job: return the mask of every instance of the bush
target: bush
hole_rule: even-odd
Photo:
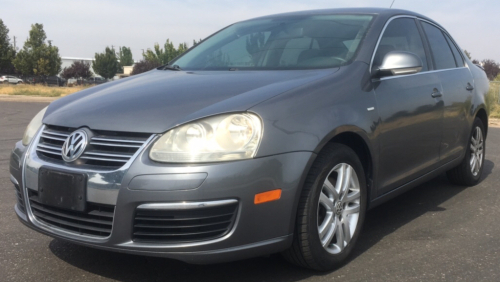
[[[131,75],[135,75],[138,74],[151,70],[160,66],[161,66],[161,63],[157,61],[155,61],[141,60],[141,61],[135,64],[131,73]]]
[[[72,65],[70,67],[64,68],[60,76],[64,78],[64,79],[77,78],[89,78],[93,75],[91,71],[90,70],[90,63],[82,62],[78,61],[74,61]]]

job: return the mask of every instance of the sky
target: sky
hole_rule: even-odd
[[[142,49],[152,49],[156,42],[162,46],[168,37],[176,46],[182,42],[187,42],[190,47],[194,39],[204,38],[234,22],[261,16],[293,11],[348,7],[389,7],[393,0],[248,0],[164,0],[160,1],[146,0],[135,1],[127,0],[88,0],[84,1],[62,0],[1,0],[0,18],[9,29],[11,43],[16,36],[16,46],[21,49],[33,23],[42,23],[48,39],[59,48],[59,52],[62,57],[70,57],[93,58],[96,52],[103,52],[106,46],[126,46],[131,48],[135,61],[142,59]],[[410,10],[424,15],[433,19],[447,29],[461,47],[469,51],[476,60],[492,59],[500,63],[500,0],[395,0],[393,8]]]

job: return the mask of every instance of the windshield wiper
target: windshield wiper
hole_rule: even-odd
[[[160,69],[165,70],[181,71],[183,70],[177,65],[170,65],[168,64],[164,66]]]

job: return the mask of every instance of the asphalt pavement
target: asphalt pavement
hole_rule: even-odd
[[[424,184],[393,200],[368,212],[364,228],[353,254],[345,265],[332,272],[315,272],[290,265],[277,255],[215,265],[191,265],[178,261],[109,252],[76,245],[40,234],[27,228],[18,221],[13,208],[16,202],[13,186],[9,179],[9,156],[14,143],[21,138],[25,128],[31,119],[48,102],[15,102],[0,100],[0,281],[241,281],[464,281],[500,281],[500,199],[499,190],[500,176],[498,164],[500,164],[500,128],[490,128],[486,148],[486,158],[482,183],[472,187],[462,187],[451,185],[444,175]]]

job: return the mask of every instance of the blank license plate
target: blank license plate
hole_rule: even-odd
[[[71,210],[83,212],[86,207],[86,190],[87,178],[85,174],[70,173],[48,169],[42,167],[39,171],[39,185],[38,189],[39,193],[39,200],[44,204],[50,206]]]

